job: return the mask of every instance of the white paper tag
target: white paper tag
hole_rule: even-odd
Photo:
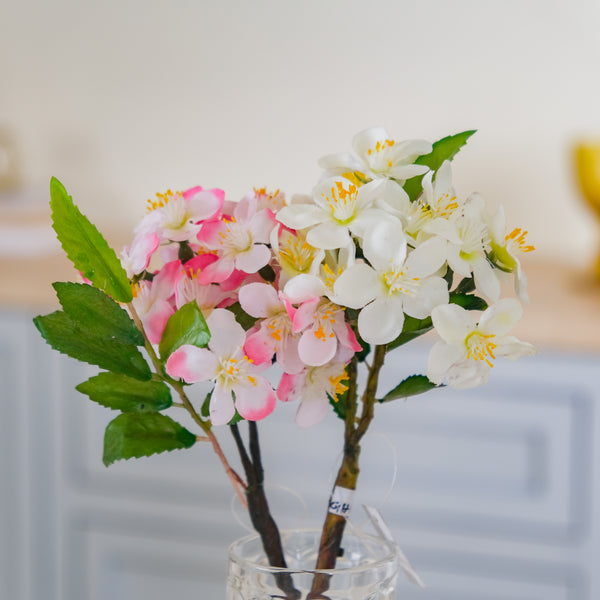
[[[329,501],[328,512],[334,514],[345,517],[350,513],[352,502],[354,495],[354,490],[336,486],[333,491]]]
[[[404,553],[396,542],[389,528],[385,522],[379,510],[373,507],[363,504],[363,507],[373,526],[382,538],[383,538],[392,546],[396,547],[399,558],[399,565],[410,582],[423,588],[426,587],[424,583],[416,571],[413,567]]]

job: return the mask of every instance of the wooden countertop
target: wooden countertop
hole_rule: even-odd
[[[540,347],[574,351],[600,351],[600,283],[595,282],[590,271],[586,272],[566,264],[558,264],[539,256],[528,255],[523,265],[529,281],[530,304],[525,306],[524,316],[514,332],[517,336]],[[47,214],[42,214],[32,220],[31,216],[26,220],[32,236],[20,235],[22,251],[12,246],[9,253],[0,253],[0,308],[27,311],[35,314],[49,312],[58,306],[51,283],[55,281],[77,280],[77,274],[54,238]],[[117,251],[131,236],[120,233],[106,237]],[[0,219],[0,229],[7,227],[6,220]],[[21,225],[12,222],[13,230],[18,232]],[[505,294],[513,294],[508,288]]]

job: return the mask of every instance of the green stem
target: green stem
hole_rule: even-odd
[[[240,476],[230,465],[216,437],[212,431],[210,422],[204,421],[194,408],[185,391],[181,382],[172,378],[164,371],[163,366],[146,334],[143,324],[132,302],[129,302],[127,306],[135,324],[144,337],[145,347],[154,367],[156,374],[176,391],[183,405],[194,421],[205,433],[222,465],[235,491],[243,506],[247,506],[245,491],[246,485]]]

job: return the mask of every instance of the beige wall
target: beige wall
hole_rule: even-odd
[[[309,191],[318,175],[315,159],[323,153],[349,148],[352,134],[369,125],[384,124],[396,139],[422,136],[432,140],[464,129],[477,128],[478,133],[454,164],[458,191],[480,190],[492,204],[505,203],[509,223],[527,228],[540,254],[584,265],[595,248],[596,230],[587,210],[581,206],[571,177],[569,148],[576,135],[600,134],[600,3],[594,0],[525,0],[497,2],[460,0],[380,1],[376,0],[234,1],[128,0],[88,3],[72,0],[35,0],[4,4],[0,24],[0,126],[10,127],[20,144],[25,187],[45,197],[49,176],[58,176],[93,220],[105,226],[118,216],[130,228],[143,213],[146,198],[169,187],[180,189],[197,184],[224,187],[233,199],[255,184],[282,188],[290,193]]]

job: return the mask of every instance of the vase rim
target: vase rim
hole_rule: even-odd
[[[344,566],[331,569],[308,569],[288,567],[276,567],[265,564],[261,564],[239,555],[235,550],[246,544],[259,539],[259,535],[254,532],[234,541],[228,548],[228,556],[238,562],[257,571],[273,574],[282,572],[291,573],[302,573],[332,575],[343,573],[352,574],[367,570],[375,569],[394,563],[399,567],[399,557],[398,546],[377,535],[362,532],[358,535],[352,531],[344,535],[362,541],[366,540],[370,543],[376,543],[386,548],[387,552],[380,558],[354,566],[348,567]],[[281,530],[282,539],[294,533],[312,533],[320,537],[321,530],[314,528]]]

